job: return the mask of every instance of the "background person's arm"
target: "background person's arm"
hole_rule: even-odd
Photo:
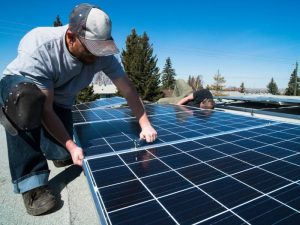
[[[152,126],[149,120],[145,111],[144,106],[135,88],[130,80],[129,80],[127,76],[123,76],[121,77],[113,80],[113,82],[124,97],[126,98],[127,102],[133,113],[136,117],[137,118],[141,128],[140,138],[144,139],[148,142],[153,142],[157,137],[157,133],[155,129]]]
[[[187,103],[189,101],[193,100],[194,98],[193,93],[191,93],[191,94],[185,97],[178,102],[177,105],[183,105]]]
[[[83,154],[83,150],[74,143],[72,139],[69,135],[67,131],[62,122],[53,109],[53,97],[54,95],[53,90],[43,89],[42,91],[45,95],[46,96],[46,100],[44,104],[43,115],[42,122],[44,126],[51,135],[69,151],[72,158],[74,164],[77,165],[82,165]]]

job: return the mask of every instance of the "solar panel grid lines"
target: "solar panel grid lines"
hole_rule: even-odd
[[[298,155],[300,154],[296,152],[295,151],[293,155],[284,157],[279,159],[269,155],[259,152],[256,153],[262,154],[270,158],[270,157],[274,159],[273,161],[269,161],[266,163],[258,165],[260,166],[260,167],[274,162],[279,161],[284,161],[285,157],[286,158],[293,156]],[[299,166],[298,164],[295,164],[291,162],[287,161],[284,162],[286,162],[292,165]],[[234,156],[242,153],[234,153],[236,154],[230,154],[232,155],[230,156],[235,158]],[[248,151],[254,150],[255,153],[255,148]],[[244,161],[239,158],[238,159],[242,161]],[[233,144],[236,144],[234,141]],[[267,145],[266,145],[263,147],[267,146],[269,146]],[[280,141],[282,142],[285,140]],[[273,144],[269,144],[270,147],[270,145],[271,145]],[[261,147],[256,148],[258,149]],[[215,148],[214,150],[216,150]],[[245,152],[241,152],[243,153]]]
[[[291,208],[294,210],[296,209]],[[276,189],[275,191],[277,191]],[[274,200],[276,200],[275,198]],[[200,186],[201,186],[201,185],[200,184]],[[284,203],[283,202],[283,204],[284,204]]]
[[[121,118],[122,119],[130,118],[134,118],[133,114],[131,112],[128,107],[123,107],[121,110],[117,109],[108,109],[104,111],[103,109],[95,109],[83,110],[83,112],[86,111],[92,111],[100,117],[96,120],[92,118],[87,118],[87,116],[83,115],[83,121],[79,122],[77,122],[77,124],[81,124],[82,123],[87,122],[91,123],[106,120],[117,119],[121,119],[119,118],[121,117],[115,117],[114,114],[118,114],[119,111],[125,112]],[[172,111],[170,113],[170,110],[164,110],[165,107],[163,107],[156,105],[154,106],[162,108],[161,109],[161,111],[156,112],[156,114],[153,110],[153,105],[149,104],[151,105],[146,105],[145,107],[147,110],[148,116],[150,117],[155,113],[155,115],[162,115],[173,114],[177,111],[176,108]],[[197,109],[193,109],[196,111]],[[200,112],[200,109],[198,109],[199,110]],[[103,117],[104,115],[104,119]]]
[[[254,167],[247,169],[244,171],[238,172],[237,174],[241,173],[254,168],[260,168],[260,169],[262,168],[254,165],[249,164],[252,166]],[[287,180],[292,183],[288,185],[287,186],[294,184],[293,183],[298,184],[296,183],[300,181],[299,178],[297,181],[289,180],[287,178]],[[284,179],[286,179],[285,177],[282,177],[276,174],[273,175],[278,176]],[[286,206],[296,211],[299,211],[289,206]],[[273,174],[273,173],[267,170],[264,170],[267,172]],[[280,187],[278,190],[275,190],[270,193],[277,191],[281,189]],[[269,194],[265,194],[261,193],[264,195],[268,195]],[[280,203],[285,205],[284,203],[280,202]],[[243,162],[248,164],[250,163],[245,162]],[[219,169],[215,168],[213,168],[217,170]],[[223,172],[221,169],[220,172]],[[277,160],[275,161],[279,161],[281,160]],[[300,170],[300,166],[298,169]],[[236,174],[233,174],[230,176],[234,175]],[[251,188],[254,188],[250,186],[249,186]],[[287,187],[285,186],[281,188]],[[261,191],[257,190],[255,191],[259,191],[259,192]],[[273,197],[268,196],[271,198]],[[277,201],[276,199],[273,200]],[[186,154],[188,154],[187,152]],[[261,166],[263,166],[262,164]],[[243,183],[242,181],[241,183]],[[228,177],[228,174],[227,175]],[[247,184],[246,185],[248,186]]]
[[[96,182],[94,178],[95,177],[89,176],[90,179],[87,179],[90,189],[94,189],[91,192],[95,205],[97,212],[98,210],[99,216],[99,220],[101,225],[104,224],[108,224],[107,221],[109,221],[111,225],[110,219],[108,216],[105,206],[105,205],[97,189]],[[91,172],[91,171],[85,159],[84,158],[82,166],[86,176],[92,173]]]
[[[115,106],[121,106],[121,105],[126,103],[126,101],[124,98],[120,97],[113,97],[109,98],[101,98],[95,101],[78,104],[74,105],[72,109],[73,111],[82,110],[92,109],[99,108],[103,108]]]
[[[246,223],[249,224],[249,223],[242,218],[238,215],[237,215],[233,212],[227,207],[220,202],[212,196],[203,190],[201,188],[201,184],[198,186],[192,182],[182,175],[175,170],[175,172],[183,178],[185,179],[200,190],[213,199],[229,211],[231,212]],[[189,155],[190,154],[183,152],[185,151],[181,151],[185,154]],[[174,168],[170,167],[172,171],[172,169]],[[189,156],[193,157],[192,155]],[[193,166],[193,165],[194,164],[190,165]],[[196,157],[195,159],[197,159]],[[210,166],[209,164],[208,166]],[[220,172],[222,172],[221,170]],[[162,161],[163,163],[163,160]]]
[[[92,123],[104,121],[109,120],[119,120],[120,118],[115,115],[118,111],[117,109],[113,109],[107,110],[103,109],[95,110],[97,109],[93,109],[91,110],[81,110],[79,111],[80,117],[77,112],[77,116],[74,116],[74,124],[77,125],[88,123]],[[134,117],[129,113],[125,113],[123,116],[124,118],[129,117]]]
[[[105,120],[108,120],[115,119],[115,116],[111,115],[113,114],[120,111],[119,109],[115,108],[111,108],[104,111],[102,111],[106,108],[99,108],[97,109],[93,108],[89,108],[84,110],[78,110],[82,112],[81,113],[81,114],[76,110],[72,112],[79,117],[81,118],[77,118],[74,116],[75,125],[76,124],[81,124],[86,122],[88,123],[97,122]],[[179,114],[187,114],[187,113],[180,111],[178,110],[180,110],[179,106],[173,105],[168,105],[167,107],[162,105],[152,104],[150,104],[145,106],[149,116],[154,115],[152,114],[159,115],[174,114],[175,112]],[[130,111],[128,107],[124,107],[123,106],[122,111],[126,110],[128,112],[121,118],[132,118],[134,117]],[[99,118],[89,118],[88,115],[91,111],[95,113],[92,114],[96,114],[100,113]],[[190,111],[191,109],[195,112],[199,111],[200,112],[205,112],[205,110],[197,109],[198,108],[189,107]],[[168,106],[173,106],[172,110],[169,109]],[[159,108],[159,110],[155,110],[152,108]],[[86,111],[90,112],[86,115],[85,111]]]
[[[167,213],[175,222],[177,224],[179,224],[175,218],[170,213],[160,202],[156,197],[148,188],[141,180],[134,172],[131,168],[127,166],[130,171],[136,176],[137,180],[141,181],[140,182],[146,189],[151,195],[159,204]],[[123,162],[126,166],[127,165],[121,157],[120,158]]]
[[[214,111],[210,116],[204,115],[202,111],[196,109],[190,117],[179,111],[177,106],[161,106],[151,105],[151,121],[159,132],[159,136],[165,136],[166,140],[161,140],[155,144],[145,145],[135,148],[133,142],[138,134],[136,121],[132,118],[123,118],[111,121],[103,121],[98,124],[82,124],[75,126],[76,138],[86,146],[94,147],[98,152],[89,156],[84,159],[84,167],[87,177],[102,224],[142,224],[147,221],[156,224],[249,224],[253,225],[282,224],[297,224],[300,220],[300,194],[300,153],[299,144],[300,126],[296,125]],[[110,152],[101,152],[106,146],[110,148]],[[208,130],[208,133],[200,132],[198,130]],[[185,137],[189,131],[192,136]]]
[[[266,152],[262,151],[261,150],[261,149],[270,147],[271,146],[275,146],[271,143],[268,143],[264,142],[266,143],[262,146],[260,146],[252,148],[250,148],[258,153],[263,154],[269,157],[271,157],[277,159],[274,155],[269,154],[269,155],[264,153]],[[280,151],[284,150],[284,152],[291,152],[286,156],[281,157],[278,159],[282,159],[287,158],[294,155],[294,154],[298,154],[297,152],[289,150],[283,147],[277,147],[277,149],[282,150]],[[274,143],[277,144],[278,144],[286,142],[286,140],[281,139],[278,139],[278,141]],[[293,142],[294,142],[295,145],[300,145],[296,142],[293,141],[297,139],[295,138],[293,138],[288,141]],[[232,144],[238,145],[236,141],[233,141]],[[263,142],[261,141],[261,143],[265,143]]]
[[[222,134],[226,135],[227,134],[233,134],[231,133],[236,132],[243,131],[248,129],[250,128],[242,128],[244,129],[240,129],[233,131],[227,131],[223,132],[223,131],[211,134],[193,137],[191,138],[187,138],[178,134],[174,133],[171,131],[170,130],[170,134],[173,134],[175,136],[181,138],[179,139],[171,140],[167,141],[168,144],[172,144],[177,143],[202,139],[205,138],[213,137],[218,136]],[[134,139],[131,138],[131,140],[128,140],[129,145],[128,145],[122,148],[125,148],[117,151],[120,152],[120,153],[133,150],[134,146],[134,142],[133,144]],[[160,137],[159,136],[158,144],[153,144],[150,146],[154,147],[158,147],[166,144],[166,140]],[[108,146],[112,149],[111,154],[115,154],[116,150],[110,145]],[[253,127],[253,129],[267,126],[265,125],[261,125]],[[119,142],[115,142],[114,145],[118,144]],[[143,149],[143,145],[142,147],[138,148],[139,149]],[[162,128],[162,130],[167,130],[167,129]],[[88,155],[87,157],[93,157]],[[159,134],[163,137],[164,135]],[[126,136],[126,134],[122,134],[125,136]],[[158,130],[159,133],[161,130]],[[125,142],[120,142],[120,143],[124,143]],[[97,147],[97,145],[93,146],[96,147]],[[106,141],[105,141],[106,143],[108,142]],[[110,153],[106,154],[109,155],[109,154]],[[105,139],[104,137],[103,140]]]
[[[179,175],[185,179],[193,185],[195,185],[193,186],[197,188],[197,186],[188,180],[180,174],[178,172],[178,176]],[[189,190],[187,189],[182,189],[184,190],[180,190],[182,191]],[[162,197],[167,197],[168,196],[172,194],[170,194]],[[169,167],[166,163],[165,165]],[[165,163],[163,161],[160,162]],[[149,189],[146,187],[145,185],[146,189]],[[202,190],[198,188],[198,189],[202,191]],[[150,190],[147,191],[152,192]],[[170,169],[172,170],[171,166]],[[219,202],[216,200],[215,200],[215,201]],[[177,223],[177,222],[175,219],[176,223]],[[133,170],[132,172],[134,173]],[[137,177],[139,180],[138,176]],[[221,202],[220,204],[222,205]],[[176,172],[175,170],[174,172]],[[160,160],[160,159],[159,158],[159,160]],[[125,162],[124,161],[124,163],[125,163]],[[129,167],[128,166],[128,168],[129,168]],[[173,194],[174,194],[174,193],[173,192]],[[152,193],[152,195],[153,195],[153,194]],[[156,200],[157,200],[157,199],[156,198]],[[226,208],[226,207],[225,206],[225,208]],[[229,210],[229,209],[228,208],[228,210]],[[237,214],[237,216],[238,216],[238,215]],[[246,221],[245,220],[245,222],[246,222]]]

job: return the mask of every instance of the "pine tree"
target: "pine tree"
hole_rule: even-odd
[[[156,64],[157,64],[157,60],[156,56],[153,56],[153,47],[149,43],[149,36],[145,33],[139,36],[133,28],[130,35],[126,38],[126,48],[122,51],[121,55],[121,59],[125,70],[128,75],[129,79],[133,82],[139,94],[143,100],[154,101],[158,100],[162,95],[159,86],[160,82],[160,78],[159,69]]]
[[[188,85],[191,86],[194,91],[198,90],[203,88],[203,85],[202,76],[200,75],[195,76],[197,77],[189,75],[188,81]]]
[[[170,58],[169,56],[166,60],[165,65],[162,72],[162,87],[164,88],[168,88],[169,90],[174,88],[175,84],[175,78],[176,74],[174,69],[172,67],[172,63]]]
[[[56,19],[53,23],[54,28],[55,27],[61,26],[64,24],[61,23],[59,15],[58,16],[57,14]]]
[[[270,82],[267,86],[268,92],[272,94],[272,95],[276,95],[279,94],[278,87],[276,83],[273,78],[273,76]]]
[[[242,82],[240,86],[239,92],[241,93],[245,93],[245,89],[244,82]]]
[[[80,104],[81,103],[95,101],[95,100],[100,98],[100,94],[94,94],[93,85],[90,85],[86,87],[80,91],[76,97],[76,104]]]
[[[292,95],[299,96],[300,94],[300,88],[299,81],[300,83],[300,78],[298,78],[298,62],[296,62],[296,66],[291,75],[288,85],[287,89],[286,87],[285,95]]]
[[[220,92],[224,90],[223,89],[225,86],[226,81],[224,77],[219,73],[219,69],[218,72],[213,78],[215,82],[214,83],[212,86],[212,89],[216,91],[217,92],[214,94],[219,95],[222,93]]]

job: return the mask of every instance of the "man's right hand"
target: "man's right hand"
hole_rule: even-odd
[[[66,146],[70,153],[73,161],[74,165],[77,165],[82,166],[82,161],[84,157],[82,148],[78,147],[73,141],[69,140],[66,145]]]

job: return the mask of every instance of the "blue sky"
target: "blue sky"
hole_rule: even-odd
[[[128,0],[124,1],[112,0],[88,1],[98,5],[111,16],[113,24],[113,36],[121,51],[124,47],[126,38],[130,33],[132,28],[136,29],[139,34],[146,32],[150,38],[150,43],[153,44],[154,52],[158,59],[158,65],[161,70],[165,63],[166,58],[170,57],[178,78],[187,79],[188,75],[202,75],[205,85],[213,83],[213,76],[219,71],[225,78],[227,86],[239,86],[244,81],[246,88],[264,88],[268,84],[272,77],[280,88],[286,88],[288,82],[296,61],[300,62],[300,0],[294,0],[195,0],[178,1],[174,0],[146,1]],[[12,1],[1,2],[2,11],[0,15],[0,70],[2,71],[9,62],[15,58],[18,44],[23,35],[31,29],[38,26],[52,26],[55,16],[59,15],[64,25],[68,22],[68,16],[73,7],[83,1],[60,1],[56,0],[32,1]]]

